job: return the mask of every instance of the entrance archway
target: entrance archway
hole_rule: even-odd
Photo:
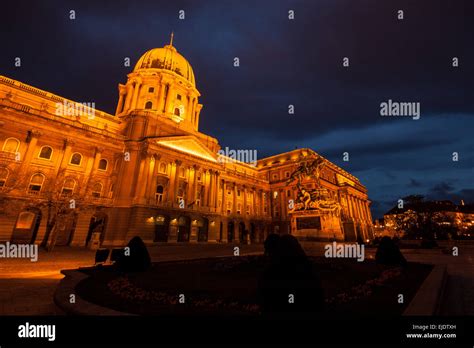
[[[201,219],[197,219],[198,235],[198,242],[207,242],[208,240],[208,220],[207,218],[203,218]]]
[[[178,218],[178,222],[177,241],[180,242],[189,242],[190,234],[190,220],[188,217],[182,216]]]
[[[155,221],[154,242],[168,242],[169,226],[170,219],[168,216],[164,215],[159,215],[155,217],[154,221]]]
[[[100,241],[102,244],[104,237],[104,235],[108,220],[108,215],[102,212],[98,212],[92,216],[90,221],[89,228],[85,243],[85,246],[89,246],[88,245],[92,237],[93,232],[94,233],[100,233]]]
[[[240,222],[238,227],[238,238],[236,238],[239,242],[244,243],[246,242],[246,235],[247,231],[245,229],[245,224],[242,222]]]
[[[251,243],[253,243],[257,242],[256,238],[256,236],[257,238],[255,225],[256,224],[252,223],[250,225],[250,239]]]
[[[78,214],[72,213],[63,217],[61,221],[58,221],[56,226],[58,230],[56,240],[54,245],[59,246],[65,246],[69,245],[71,241],[76,227],[77,220]]]
[[[228,242],[232,242],[234,239],[234,222],[230,221],[229,223],[228,221],[228,230],[227,228],[228,236]]]
[[[21,212],[20,212],[17,218],[13,231],[11,238],[11,242],[17,244],[34,244],[38,231],[41,222],[42,214],[40,209],[36,208],[30,208],[26,210]]]

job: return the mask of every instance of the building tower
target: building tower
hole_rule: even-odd
[[[187,60],[179,53],[173,45],[173,35],[172,33],[170,43],[161,48],[154,48],[144,53],[136,64],[133,71],[127,75],[128,79],[125,85],[119,84],[119,98],[115,115],[130,123],[130,115],[137,114],[146,115],[148,127],[140,127],[138,134],[136,127],[130,127],[125,131],[125,135],[129,135],[131,138],[157,135],[155,121],[163,125],[168,125],[175,128],[179,125],[179,129],[188,132],[198,131],[199,117],[202,106],[198,101],[200,94],[196,87],[193,69]]]

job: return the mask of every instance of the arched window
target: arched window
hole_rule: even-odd
[[[36,173],[31,177],[28,189],[28,192],[31,194],[39,194],[41,191],[45,178],[45,176],[44,175],[40,173]]]
[[[157,203],[162,203],[163,199],[163,190],[164,190],[162,185],[158,185],[156,189],[155,198]]]
[[[145,105],[145,109],[152,109],[153,105],[154,104],[150,101],[147,101]]]
[[[39,158],[46,159],[51,159],[53,150],[50,146],[43,146],[41,149],[39,154]]]
[[[180,109],[179,108],[175,108],[174,111],[174,115],[179,116],[181,116]]]
[[[76,185],[76,181],[72,178],[67,178],[64,182],[63,187],[61,193],[64,196],[71,196],[74,192],[75,187]]]
[[[70,164],[75,165],[80,165],[82,161],[82,155],[79,153],[73,153],[70,160]]]
[[[94,185],[92,189],[92,196],[96,198],[100,198],[102,194],[103,185],[99,182],[95,184]]]
[[[18,139],[14,138],[7,138],[4,143],[3,146],[2,151],[12,153],[17,153],[20,145],[20,141]]]
[[[2,187],[6,186],[6,182],[9,174],[9,172],[7,168],[0,168],[0,187]]]
[[[103,170],[103,171],[107,170],[108,165],[108,161],[105,159],[101,159],[99,162],[98,168],[99,170]]]
[[[167,170],[167,166],[166,163],[160,163],[159,170],[160,173],[166,174]]]

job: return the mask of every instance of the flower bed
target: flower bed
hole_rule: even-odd
[[[264,266],[264,259],[260,256],[221,258],[161,263],[156,264],[147,272],[127,275],[119,274],[111,267],[104,267],[87,271],[90,277],[79,284],[77,288],[78,294],[88,301],[118,310],[137,314],[184,315],[259,315],[260,309],[256,302],[258,277]],[[387,314],[392,315],[400,315],[430,271],[431,266],[410,263],[406,269],[380,267],[370,260],[360,263],[353,260],[312,258],[313,265],[320,277],[325,294],[326,316],[350,316]],[[405,304],[399,304],[396,299],[399,293],[404,294]]]

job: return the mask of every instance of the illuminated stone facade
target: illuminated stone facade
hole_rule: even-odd
[[[95,234],[105,246],[122,245],[137,234],[147,243],[162,242],[233,242],[248,243],[261,242],[270,232],[293,233],[303,238],[355,240],[357,236],[366,239],[372,237],[372,226],[367,191],[355,177],[326,160],[316,179],[310,175],[289,183],[293,173],[305,162],[321,157],[310,149],[301,149],[259,160],[253,165],[217,155],[221,148],[217,140],[200,132],[198,127],[202,107],[191,66],[171,44],[150,50],[140,58],[125,84],[119,84],[116,114],[112,115],[14,80],[0,76],[0,241],[8,240],[62,245],[87,246]],[[334,210],[322,212],[313,202],[304,210],[303,188],[324,190],[326,202],[333,202]],[[320,231],[298,229],[297,218],[307,216],[323,220]]]

